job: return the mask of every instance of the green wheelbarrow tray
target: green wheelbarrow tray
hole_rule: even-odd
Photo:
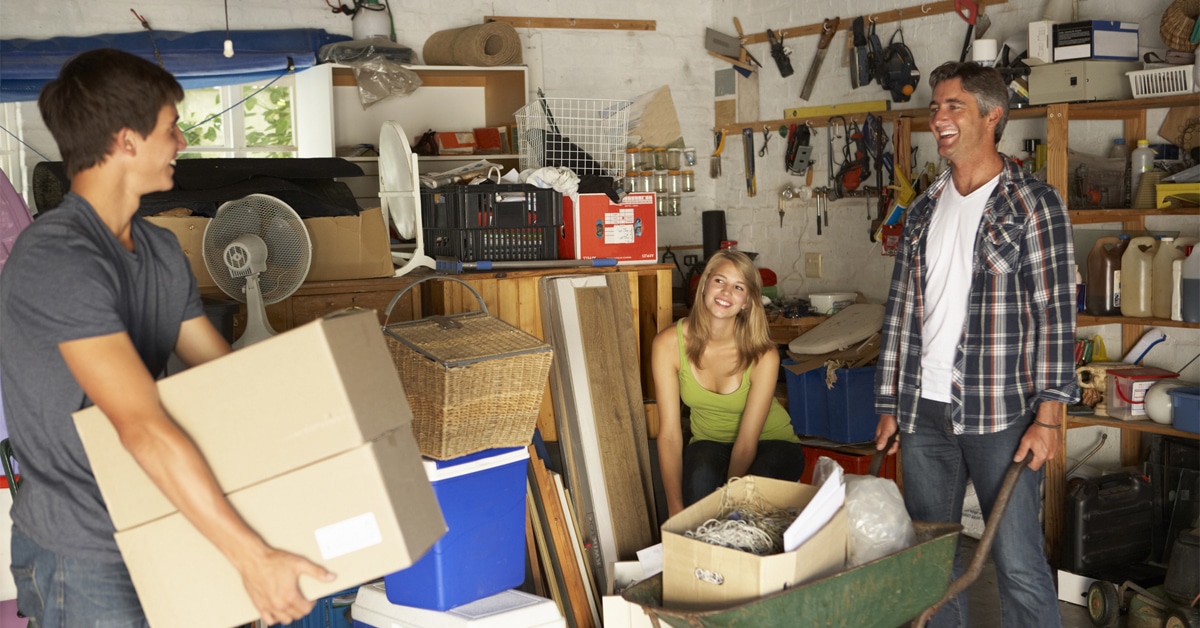
[[[961,524],[913,522],[917,543],[909,548],[823,578],[727,608],[714,610],[687,610],[662,607],[662,573],[635,584],[622,593],[624,599],[642,607],[656,627],[664,624],[677,628],[790,628],[797,626],[839,626],[895,628],[915,619],[914,626],[920,627],[947,601],[967,588],[980,574],[1017,478],[1030,460],[1028,456],[1024,461],[1011,464],[975,554],[964,574],[951,582],[951,575]]]

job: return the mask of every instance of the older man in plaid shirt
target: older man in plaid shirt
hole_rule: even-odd
[[[944,63],[931,74],[930,126],[940,153],[951,165],[909,209],[891,283],[876,381],[877,445],[881,450],[896,433],[902,450],[906,507],[915,521],[960,522],[967,479],[973,480],[985,517],[991,512],[1008,466],[1032,453],[1031,472],[1022,473],[997,533],[993,553],[998,573],[1003,626],[1061,626],[1052,574],[1043,551],[1044,540],[1038,518],[1041,466],[1060,450],[1063,407],[1077,399],[1073,359],[1075,312],[1072,232],[1066,207],[1056,189],[1025,174],[1016,163],[996,149],[1008,116],[1008,89],[997,71],[971,63]],[[935,626],[969,625],[964,596],[960,595],[932,618]]]

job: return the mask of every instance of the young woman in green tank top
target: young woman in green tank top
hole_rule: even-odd
[[[736,251],[722,250],[714,254],[703,271],[695,301],[688,316],[658,334],[653,342],[652,359],[659,418],[658,447],[660,471],[670,517],[721,487],[730,478],[749,474],[798,482],[804,468],[804,454],[786,411],[774,397],[780,362],[778,350],[769,339],[760,276],[747,255]],[[682,405],[689,407],[691,442],[683,443]]]

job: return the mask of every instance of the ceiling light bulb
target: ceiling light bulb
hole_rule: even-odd
[[[224,42],[224,46],[223,55],[227,58],[231,58],[234,54],[233,45],[231,39],[226,39]]]

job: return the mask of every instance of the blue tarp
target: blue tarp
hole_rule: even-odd
[[[273,79],[292,67],[297,71],[316,65],[318,49],[329,43],[351,40],[346,36],[330,34],[321,29],[286,29],[229,31],[235,53],[230,59],[222,56],[226,31],[208,31],[192,33],[173,31],[147,31],[79,37],[59,37],[41,40],[23,39],[0,40],[0,102],[35,100],[42,87],[56,76],[61,65],[73,55],[88,50],[107,47],[121,49],[157,63],[155,46],[162,59],[162,66],[173,74],[186,89],[243,83]]]

